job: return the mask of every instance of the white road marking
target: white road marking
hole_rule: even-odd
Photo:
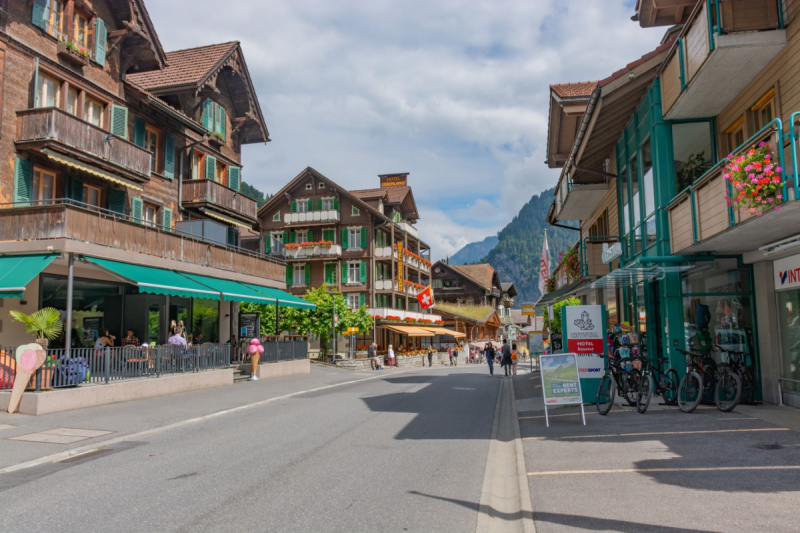
[[[472,391],[476,390],[475,388],[459,387],[453,387],[453,390],[467,390]]]
[[[567,471],[553,471],[529,472],[527,476],[565,475],[576,474],[604,474],[627,473],[669,472],[696,472],[719,471],[739,471],[762,470],[800,470],[800,465],[788,465],[784,466],[752,466],[730,467],[697,467],[675,468],[628,469],[583,470]]]

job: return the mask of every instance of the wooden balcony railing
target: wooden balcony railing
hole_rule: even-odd
[[[234,247],[205,242],[193,236],[158,226],[152,227],[131,221],[126,217],[101,210],[92,210],[56,200],[52,204],[29,207],[0,208],[0,242],[28,241],[64,239],[111,247],[131,252],[131,261],[138,254],[220,269],[281,282],[285,281],[285,262],[261,254]]]
[[[91,157],[97,163],[112,171],[116,171],[139,181],[150,180],[151,154],[147,151],[126,140],[111,134],[107,131],[57,108],[37,108],[17,111],[17,132],[16,143],[44,147],[52,143],[60,145],[68,151]]]
[[[211,204],[226,211],[243,216],[252,221],[257,220],[257,205],[256,201],[241,193],[212,180],[207,179],[183,180],[183,190],[182,203],[184,208],[200,206],[206,204]]]

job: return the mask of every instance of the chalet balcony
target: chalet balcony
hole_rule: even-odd
[[[717,116],[732,102],[779,52],[787,43],[779,0],[749,0],[713,3],[702,0],[695,6],[663,66],[660,74],[663,110],[665,118],[670,120]]]
[[[284,215],[284,223],[288,225],[293,225],[324,222],[339,222],[340,218],[340,214],[338,210],[322,210],[320,211],[313,211],[298,213],[288,213]]]
[[[407,223],[403,222],[396,223],[397,227],[411,236],[418,239],[418,233],[416,228]]]
[[[398,282],[395,280],[376,280],[375,283],[375,289],[379,291],[398,291]]]
[[[0,246],[7,249],[19,246],[29,250],[43,250],[60,240],[74,242],[76,247],[101,246],[126,252],[132,261],[148,262],[148,257],[164,259],[235,272],[284,283],[286,274],[284,261],[251,251],[221,243],[213,243],[174,229],[156,225],[147,225],[133,221],[130,217],[68,200],[50,200],[46,203],[27,207],[0,208]]]
[[[323,257],[321,258],[332,257],[340,257],[342,253],[342,249],[341,245],[335,244],[328,246],[315,243],[305,243],[301,244],[290,244],[284,245],[286,258],[294,259]]]
[[[53,151],[58,152],[98,167],[104,170],[140,183],[148,181],[151,173],[151,153],[126,140],[111,134],[107,131],[82,120],[58,108],[35,108],[17,112],[17,131],[16,144],[18,149],[53,155]]]
[[[183,180],[182,204],[183,208],[209,208],[240,219],[247,223],[252,224],[257,223],[257,205],[256,201],[238,191],[231,189],[220,183],[207,179],[200,179],[196,180]]]
[[[394,308],[371,308],[366,311],[371,315],[379,318],[394,317],[398,317],[402,320],[409,318],[416,320],[422,320],[441,321],[442,319],[441,315],[431,314],[416,312],[393,309]]]
[[[561,176],[556,192],[552,210],[548,217],[551,222],[588,219],[596,209],[609,191],[610,187],[607,179],[599,176],[583,177],[582,182],[575,182],[567,172]]]
[[[800,204],[797,200],[797,186],[793,178],[787,179],[782,193],[783,199],[775,202],[759,216],[750,213],[748,208],[727,205],[726,197],[731,188],[724,178],[724,168],[728,161],[724,159],[701,176],[689,187],[676,196],[667,207],[670,231],[672,253],[681,255],[708,252],[723,254],[753,251],[784,239],[797,235],[800,224]],[[747,142],[732,152],[734,156],[763,141],[769,145],[774,159],[783,164],[782,123],[776,119]],[[785,176],[797,176],[797,163],[793,169],[784,167]],[[797,143],[796,127],[792,125],[792,142]],[[784,149],[790,152],[791,146]]]

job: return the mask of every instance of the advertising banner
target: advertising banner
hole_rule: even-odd
[[[565,351],[580,354],[603,354],[605,345],[603,321],[604,313],[603,306],[597,305],[587,306],[567,306],[563,308],[562,323],[567,342]]]
[[[397,243],[397,275],[398,289],[399,293],[404,291],[404,273],[403,254],[404,246],[402,241]]]
[[[549,417],[547,411],[548,407],[559,405],[580,405],[583,415],[583,402],[581,392],[581,381],[579,377],[578,358],[575,354],[543,355],[539,357],[546,422],[549,428]]]

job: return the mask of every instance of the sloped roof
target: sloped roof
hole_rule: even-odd
[[[560,98],[580,97],[589,97],[598,84],[598,81],[584,81],[582,82],[566,83],[550,85],[550,89]]]
[[[361,198],[373,198],[384,197],[387,199],[387,203],[401,203],[412,189],[408,186],[393,186],[391,187],[387,187],[374,189],[354,190],[349,192]]]
[[[163,69],[130,74],[127,79],[148,90],[153,90],[190,85],[198,85],[239,45],[237,41],[223,43],[169,52],[166,55],[168,65]]]
[[[675,41],[675,36],[657,47],[657,48],[650,52],[645,54],[638,59],[628,64],[621,69],[615,72],[608,77],[596,83],[601,87],[604,87],[615,80],[635,69],[635,68],[669,49]]]
[[[503,292],[508,293],[509,293],[509,296],[513,297],[518,295],[519,294],[513,282],[504,282],[506,283],[501,282],[501,288]]]
[[[530,316],[523,315],[521,309],[510,309],[510,315],[512,319],[515,324],[526,324],[526,325],[530,324]]]
[[[387,199],[388,197],[387,193],[385,188],[377,188],[379,189],[374,189],[356,190],[350,191],[352,194],[361,199],[373,199],[378,198]]]
[[[482,264],[466,265],[449,265],[450,267],[475,281],[480,285],[487,289],[491,289],[493,286],[493,278],[495,274],[495,271],[491,265],[487,263]]]

